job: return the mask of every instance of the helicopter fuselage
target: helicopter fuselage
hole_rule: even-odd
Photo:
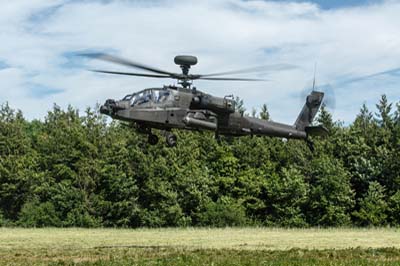
[[[115,119],[135,123],[139,132],[151,134],[151,128],[168,131],[172,129],[197,130],[197,131],[206,130],[214,131],[218,135],[242,136],[247,135],[272,136],[285,138],[307,139],[307,131],[298,129],[295,125],[288,125],[256,118],[245,116],[235,110],[235,102],[233,97],[215,97],[194,89],[187,89],[180,87],[166,86],[163,88],[151,88],[126,96],[121,101],[107,100],[100,110],[102,114],[106,114]],[[323,98],[319,95],[318,101]]]

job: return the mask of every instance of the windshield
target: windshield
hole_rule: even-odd
[[[130,102],[131,102],[131,106],[138,105],[139,105],[150,102],[157,103],[161,103],[167,100],[170,94],[168,90],[160,89],[153,89],[149,90],[145,90],[141,92],[131,95]],[[129,96],[128,94],[125,98]]]
[[[125,96],[122,100],[127,101],[127,100],[131,100],[133,96],[132,94],[129,94]]]

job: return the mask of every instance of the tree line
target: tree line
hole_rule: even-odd
[[[212,133],[177,131],[179,141],[177,147],[169,148],[161,142],[155,146],[148,145],[144,136],[116,121],[109,122],[94,109],[89,108],[82,114],[71,106],[64,110],[55,105],[42,120],[27,121],[21,111],[12,109],[7,102],[0,107],[0,226],[115,227],[212,226],[234,226],[251,225],[297,227],[322,226],[400,226],[400,103],[391,104],[383,94],[373,113],[364,104],[354,121],[349,126],[332,120],[332,116],[325,108],[321,108],[316,124],[322,124],[330,130],[329,137],[314,139],[316,149],[312,153],[304,141],[293,140],[283,141],[277,138],[257,137],[223,138],[218,142]],[[252,115],[270,120],[267,107],[263,106],[261,113],[252,111]]]

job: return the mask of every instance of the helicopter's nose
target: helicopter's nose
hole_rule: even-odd
[[[116,101],[112,99],[107,99],[109,100],[106,100],[105,104],[100,107],[100,113],[109,115],[113,115],[117,112],[125,109],[129,106],[129,102],[123,101]]]
[[[106,100],[105,104],[100,106],[100,113],[104,114],[109,115],[113,113],[116,106],[116,104],[115,100],[111,99],[107,99],[109,100]]]
[[[107,106],[103,105],[101,105],[100,108],[100,113],[103,114],[109,114],[109,108]]]

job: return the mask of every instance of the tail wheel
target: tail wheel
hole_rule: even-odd
[[[315,150],[314,144],[310,139],[306,139],[306,142],[308,147],[313,154]]]
[[[158,143],[158,139],[159,140],[157,135],[153,134],[149,134],[148,137],[148,143],[151,145],[155,145]]]
[[[169,147],[175,147],[177,144],[177,139],[176,135],[175,135],[172,133],[168,132],[166,135],[166,142]]]

